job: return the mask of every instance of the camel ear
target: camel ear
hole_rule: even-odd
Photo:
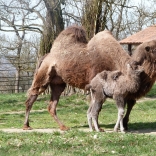
[[[148,46],[146,46],[145,49],[148,53],[150,51],[150,47]]]
[[[122,73],[119,71],[115,72],[111,75],[111,76],[113,80],[119,79],[118,78]]]
[[[102,79],[106,80],[107,78],[107,74],[104,70],[100,75]]]
[[[89,84],[88,83],[85,87],[85,90],[89,91],[91,89],[91,85]]]

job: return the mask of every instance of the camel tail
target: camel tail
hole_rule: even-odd
[[[29,98],[31,94],[31,87],[27,90],[26,95],[26,97]]]
[[[40,67],[42,63],[45,58],[49,53],[46,54],[39,59],[38,64],[38,65],[35,70],[34,74],[34,78],[35,80],[35,75],[37,75],[38,70]],[[26,97],[29,98],[32,94],[32,88],[34,80],[33,79],[32,86],[27,90],[26,95]],[[44,92],[45,88],[44,90],[42,89],[42,92]],[[40,93],[41,91],[41,90],[39,91]]]

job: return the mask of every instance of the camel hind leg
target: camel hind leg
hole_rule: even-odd
[[[104,132],[104,130],[99,127],[98,119],[100,111],[101,111],[103,102],[104,102],[106,98],[105,97],[104,101],[96,102],[91,103],[87,111],[87,117],[90,130],[91,131],[93,131],[94,127],[96,131],[98,132],[102,131],[100,132]],[[92,124],[93,121],[93,126]]]
[[[38,96],[37,94],[35,95],[30,95],[25,104],[26,104],[26,107],[25,118],[23,130],[31,130],[32,129],[29,125],[29,117],[30,111],[34,102],[35,102]]]
[[[50,85],[52,92],[50,102],[48,108],[48,110],[50,114],[58,124],[61,130],[67,130],[70,128],[68,128],[58,119],[56,111],[57,104],[58,104],[61,93],[63,92],[66,86],[66,84],[64,83],[60,84],[50,84]]]
[[[32,90],[33,89],[30,89],[29,94],[29,96],[25,103],[26,107],[25,118],[23,130],[31,130],[32,129],[29,124],[29,117],[30,111],[39,94],[40,94],[46,90],[48,86],[48,84],[46,85],[39,88],[40,87],[38,87]]]
[[[23,130],[29,130],[33,129],[29,126],[29,117],[30,111],[34,102],[35,102],[39,94],[40,94],[45,91],[49,84],[49,74],[48,77],[42,73],[42,70],[36,74],[31,87],[28,91],[28,95],[29,94],[28,98],[25,103],[26,107],[25,118]],[[52,75],[51,77],[56,73],[52,72],[54,71],[52,66],[51,75]],[[44,78],[43,76],[44,75]],[[41,78],[42,77],[42,80]]]

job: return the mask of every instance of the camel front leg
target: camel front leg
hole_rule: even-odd
[[[35,102],[38,96],[39,95],[30,95],[25,104],[26,106],[25,118],[23,130],[31,130],[32,129],[29,125],[29,117],[30,111],[34,102]]]
[[[50,101],[48,108],[48,110],[51,115],[58,124],[61,130],[68,130],[69,128],[67,127],[58,119],[56,111],[56,107],[59,101],[60,96],[63,91],[64,91],[66,84],[60,84],[58,85],[54,84],[49,85],[51,86],[52,93]]]
[[[115,99],[118,110],[118,116],[117,121],[115,125],[114,130],[116,132],[118,132],[119,124],[120,126],[120,131],[124,133],[125,132],[123,124],[123,120],[124,112],[125,103],[124,99],[122,95],[116,94],[115,96],[114,94],[114,99]]]
[[[120,131],[124,133],[125,132],[124,129],[123,122],[124,108],[122,107],[118,107],[118,118],[115,126],[114,129],[115,132],[118,132],[119,124],[120,126]]]
[[[123,120],[123,123],[125,130],[128,130],[128,123],[130,114],[132,109],[136,102],[136,100],[127,100],[127,109],[126,114]]]

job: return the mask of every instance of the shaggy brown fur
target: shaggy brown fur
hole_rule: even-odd
[[[91,131],[93,130],[92,125],[92,120],[96,131],[100,131],[98,123],[98,116],[100,111],[102,107],[103,102],[105,101],[107,97],[110,97],[114,99],[118,108],[118,118],[115,127],[114,126],[114,131],[118,131],[119,123],[121,132],[124,132],[123,122],[124,108],[124,100],[127,94],[130,93],[134,93],[139,89],[140,85],[140,73],[143,72],[143,67],[139,66],[134,70],[128,63],[127,68],[127,73],[124,73],[124,75],[119,71],[104,71],[96,75],[91,81],[89,85],[86,85],[86,89],[91,91],[91,100],[89,108],[87,112],[88,123]]]
[[[84,89],[85,85],[90,83],[91,79],[98,73],[104,70],[111,70],[109,71],[118,70],[124,73],[126,72],[126,64],[133,64],[134,62],[130,56],[125,52],[117,41],[113,37],[108,31],[102,31],[97,34],[87,43],[85,32],[81,27],[74,26],[68,28],[61,32],[59,36],[56,39],[48,56],[46,56],[36,74],[35,74],[33,82],[29,92],[30,94],[26,102],[26,115],[24,125],[24,129],[32,129],[29,125],[29,116],[31,108],[37,97],[40,93],[40,90],[45,90],[49,84],[51,86],[52,93],[48,110],[63,131],[68,128],[62,124],[58,118],[56,114],[56,107],[59,100],[61,94],[65,88],[67,82],[70,85]],[[130,94],[126,96],[125,101],[127,100],[128,106],[128,110],[126,114],[125,120],[125,127],[128,121],[129,114],[135,102],[135,99],[145,95],[149,90],[152,86],[154,82],[156,77],[155,62],[155,53],[153,50],[156,46],[155,40],[151,42],[147,43],[145,47],[144,43],[140,48],[142,49],[141,52],[137,53],[137,57],[134,56],[134,59],[142,65],[147,67],[141,76],[141,82],[142,84],[137,94]],[[149,48],[144,48],[148,46],[149,44]],[[154,74],[150,74],[151,71]]]

